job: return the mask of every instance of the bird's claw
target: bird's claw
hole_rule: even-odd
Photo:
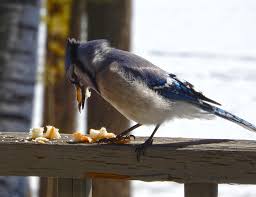
[[[130,135],[122,136],[117,135],[115,138],[104,138],[97,141],[99,143],[115,144],[125,144],[131,141],[132,138],[135,139],[135,136],[134,135]]]
[[[137,155],[137,160],[139,163],[141,155],[145,155],[145,152],[148,146],[152,145],[153,141],[153,139],[147,139],[144,143],[137,146],[135,150],[135,151]]]
[[[100,144],[103,143],[109,144],[114,143],[115,139],[116,138],[104,138],[99,140],[96,142]]]
[[[119,137],[119,135],[115,138],[119,139],[130,140],[133,138],[133,140],[135,140],[135,136],[133,135],[126,135],[124,136],[120,135]]]

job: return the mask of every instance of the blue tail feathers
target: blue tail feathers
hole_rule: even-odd
[[[222,109],[211,105],[204,102],[199,104],[200,108],[206,111],[216,115],[220,117],[233,122],[251,131],[256,132],[256,126],[246,121],[241,118]]]

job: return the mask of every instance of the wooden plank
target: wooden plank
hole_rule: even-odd
[[[187,183],[184,185],[185,193],[185,197],[217,197],[218,195],[218,184],[214,183]]]
[[[44,176],[70,178],[83,178],[87,176],[94,177],[121,179],[130,179],[148,181],[174,181],[184,183],[198,182],[209,183],[227,183],[256,184],[256,141],[238,140],[193,139],[175,138],[155,138],[154,144],[146,150],[146,155],[142,157],[140,162],[137,162],[135,152],[136,145],[143,142],[146,138],[138,138],[130,144],[124,145],[94,144],[68,144],[66,141],[70,139],[70,135],[62,135],[62,140],[55,141],[50,144],[36,144],[33,142],[24,142],[24,139],[27,135],[16,133],[4,133],[0,135],[0,155],[4,158],[4,162],[0,162],[0,175],[13,175]]]

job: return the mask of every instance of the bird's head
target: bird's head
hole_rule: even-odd
[[[110,50],[109,43],[105,40],[96,40],[85,42],[80,42],[73,39],[68,39],[66,46],[66,55],[65,66],[66,74],[71,83],[76,86],[77,98],[79,110],[84,107],[85,97],[86,88],[90,88],[94,90],[99,93],[96,82],[96,73],[100,68],[102,64],[101,63],[104,59],[105,54]]]

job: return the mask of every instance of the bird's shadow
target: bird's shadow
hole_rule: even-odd
[[[162,143],[154,144],[155,146],[162,147],[166,146],[176,149],[189,147],[188,146],[198,145],[215,144],[220,143],[231,142],[235,140],[227,139],[193,139],[193,140],[176,142]]]
[[[184,138],[184,140],[180,138],[178,142],[173,141],[175,142],[166,141],[160,142],[159,143],[160,139],[155,139],[155,144],[153,140],[153,144],[150,146],[159,147],[167,147],[175,149],[184,148],[189,147],[187,146],[202,145],[213,144],[217,144],[235,141],[231,139],[188,139]],[[143,143],[144,143],[145,140],[142,141],[144,142],[139,143],[135,143],[129,144],[131,143],[125,144],[99,144],[102,146],[137,146]],[[141,141],[143,140],[138,140]]]

